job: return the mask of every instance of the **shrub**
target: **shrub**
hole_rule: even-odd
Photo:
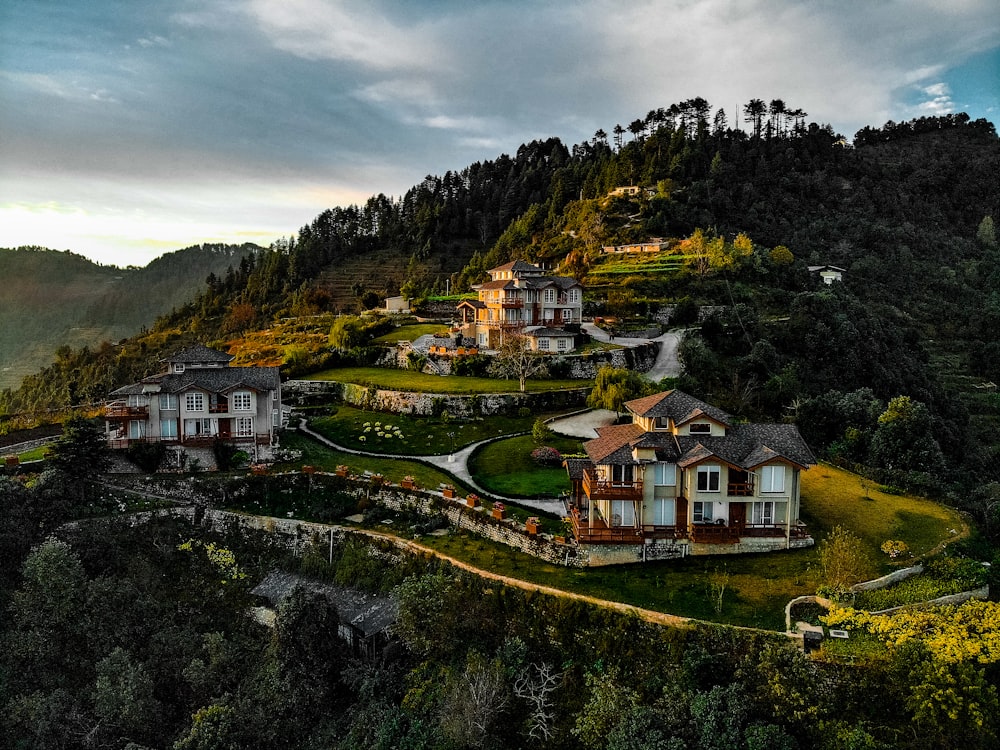
[[[562,457],[559,451],[554,448],[547,446],[542,446],[533,450],[530,455],[533,461],[540,466],[553,467],[557,467],[561,465],[562,461]]]
[[[159,467],[166,453],[166,448],[164,444],[160,443],[132,443],[127,450],[127,455],[130,460],[146,473],[155,473]]]
[[[551,429],[541,417],[535,420],[532,429],[532,439],[537,445],[541,445],[550,440],[553,434]]]

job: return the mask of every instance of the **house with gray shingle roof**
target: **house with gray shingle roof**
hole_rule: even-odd
[[[800,519],[800,473],[816,463],[813,454],[793,424],[737,423],[728,413],[680,391],[670,390],[625,403],[632,422],[599,428],[597,437],[584,444],[587,458],[566,463],[573,488],[571,507],[577,541],[581,544],[645,545],[653,557],[764,551],[812,545],[812,540]],[[670,546],[671,554],[657,554],[655,547],[661,544]]]
[[[126,448],[137,442],[159,442],[175,448],[204,448],[219,440],[236,445],[255,459],[261,458],[275,442],[281,415],[281,392],[279,372],[277,367],[231,366],[232,355],[199,344],[180,351],[165,359],[165,371],[113,391],[104,410],[107,437],[112,448]]]
[[[489,270],[490,280],[473,286],[478,295],[477,299],[464,301],[457,306],[463,336],[473,339],[480,349],[497,349],[505,331],[514,331],[527,337],[533,350],[556,353],[572,351],[575,346],[575,332],[582,321],[583,299],[583,286],[571,277],[546,275],[540,267],[522,260],[517,260]]]

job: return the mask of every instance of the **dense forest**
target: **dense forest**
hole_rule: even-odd
[[[54,351],[98,346],[104,341],[114,341],[136,334],[173,308],[184,304],[200,291],[208,274],[222,274],[243,258],[261,251],[260,246],[244,245],[199,245],[168,253],[140,268],[99,265],[77,254],[32,247],[0,250],[0,275],[4,280],[0,293],[0,388],[16,387],[24,377],[52,362]]]

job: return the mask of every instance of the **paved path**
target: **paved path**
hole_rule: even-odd
[[[495,498],[518,505],[554,514],[561,517],[567,515],[567,509],[562,499],[542,499],[506,497],[483,489],[474,482],[468,468],[468,458],[477,447],[492,442],[527,433],[518,433],[491,438],[468,445],[452,454],[430,455],[408,455],[371,452],[358,450],[339,445],[310,429],[303,418],[298,429],[316,440],[336,450],[354,455],[406,460],[416,460],[428,463],[451,475],[483,496]]]
[[[618,415],[610,410],[595,409],[549,420],[547,424],[553,431],[561,435],[572,437],[577,437],[588,440],[597,437],[596,428],[613,424]]]
[[[659,343],[659,349],[657,357],[651,369],[641,375],[654,382],[658,382],[666,377],[678,377],[682,371],[681,364],[677,355],[677,350],[684,332],[670,331],[662,334],[654,339],[636,338],[617,336],[612,340],[608,333],[592,323],[584,323],[581,328],[597,341],[608,343],[615,343],[627,348],[633,348],[640,345],[652,342]]]

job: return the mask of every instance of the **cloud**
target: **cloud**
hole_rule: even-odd
[[[927,116],[938,116],[950,113],[955,111],[955,106],[951,96],[950,88],[946,83],[941,82],[920,88],[921,93],[927,98],[915,106],[917,110]]]

